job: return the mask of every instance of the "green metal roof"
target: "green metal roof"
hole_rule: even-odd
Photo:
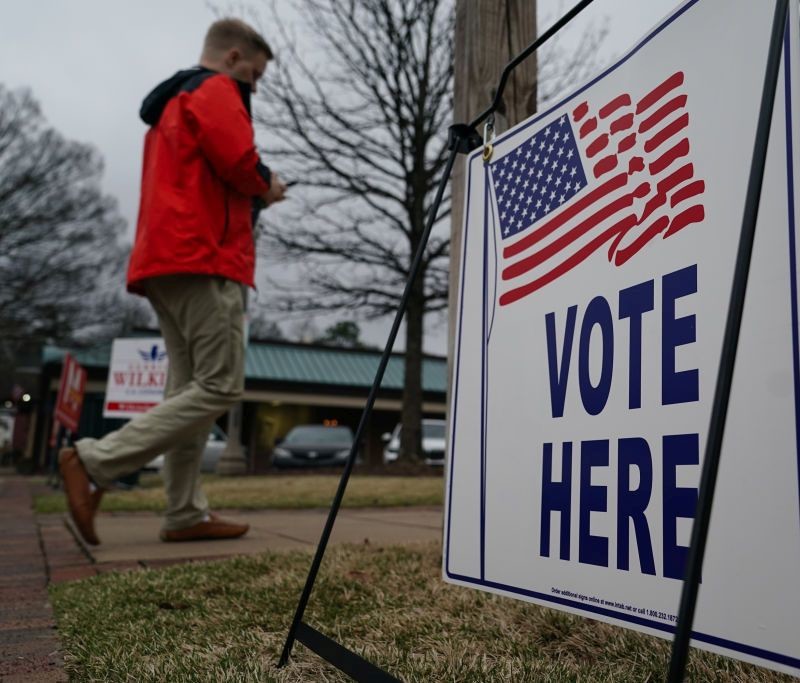
[[[45,346],[42,352],[42,363],[61,363],[65,354],[68,353],[76,359],[80,365],[86,367],[107,368],[110,362],[111,346],[105,346],[88,349],[66,349],[50,346]]]
[[[356,387],[371,387],[382,355],[379,351],[356,350],[346,350],[327,347],[285,343],[253,342],[247,348],[245,371],[247,379],[308,384]],[[110,361],[110,345],[90,349],[67,350],[54,347],[45,347],[43,354],[43,363],[60,362],[67,351],[84,367],[107,368]],[[445,393],[447,377],[447,359],[436,357],[425,357],[423,361],[423,391]],[[382,389],[401,390],[403,385],[405,358],[397,353],[390,358],[382,384]]]

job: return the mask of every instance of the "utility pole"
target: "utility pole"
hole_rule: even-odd
[[[454,123],[468,123],[492,102],[504,65],[536,39],[537,33],[536,1],[532,0],[456,0],[454,87]],[[533,54],[513,72],[505,88],[501,108],[495,116],[495,130],[500,133],[536,112],[537,90],[537,57]],[[457,293],[460,274],[460,260],[464,195],[465,163],[463,155],[457,160],[452,181],[452,211],[450,251],[449,308],[449,341],[448,345],[449,377],[452,377],[456,325]]]

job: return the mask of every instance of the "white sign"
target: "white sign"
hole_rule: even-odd
[[[448,581],[526,600],[671,639],[674,632],[719,361],[763,85],[774,4],[741,0],[691,0],[680,7],[625,57],[563,101],[498,137],[488,165],[477,150],[469,159],[449,444],[443,574]],[[800,360],[798,349],[796,186],[800,108],[800,18],[795,0],[786,37],[743,324],[692,641],[695,646],[800,675],[800,509],[798,437],[800,433]]]
[[[109,418],[133,418],[162,402],[165,388],[168,366],[167,354],[163,339],[159,338],[117,338],[113,343],[103,415]]]

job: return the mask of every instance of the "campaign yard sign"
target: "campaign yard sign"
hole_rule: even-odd
[[[774,8],[773,4],[746,0],[689,0],[668,17],[621,60],[561,102],[499,136],[488,163],[478,150],[469,157],[448,457],[443,573],[447,581],[499,593],[669,638],[674,633],[742,221]],[[800,117],[800,17],[793,1],[785,42],[739,348],[693,634],[693,645],[798,675],[800,670],[800,508],[798,439],[800,408],[797,281],[797,122]]]
[[[168,368],[168,358],[163,338],[117,338],[113,343],[103,414],[109,418],[132,418],[143,413],[162,402],[165,388]]]
[[[80,420],[84,397],[87,376],[87,372],[70,354],[66,354],[64,358],[54,412],[55,422],[61,425],[72,432],[77,432]],[[54,433],[58,430],[54,429]]]

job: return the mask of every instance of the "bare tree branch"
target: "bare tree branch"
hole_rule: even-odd
[[[111,336],[135,307],[120,305],[120,289],[107,286],[113,277],[117,282],[124,267],[124,249],[118,241],[125,229],[114,200],[102,194],[99,183],[102,172],[102,159],[92,147],[66,140],[56,131],[47,126],[30,91],[9,91],[0,84],[0,331],[0,365],[8,370],[20,348],[30,349],[45,343],[74,343]]]
[[[420,244],[448,153],[447,132],[453,109],[454,0],[296,0],[310,44],[301,43],[273,5],[271,16],[260,22],[277,47],[278,62],[267,70],[268,80],[256,107],[255,118],[265,157],[278,173],[297,182],[287,202],[266,214],[261,224],[259,254],[273,264],[292,265],[289,277],[270,275],[266,307],[287,316],[346,310],[356,318],[378,318],[396,312],[410,269],[412,259]],[[423,318],[447,309],[448,293],[450,191],[446,192],[422,264],[419,281],[412,286],[406,318],[407,369],[404,401],[421,401],[420,383]],[[589,32],[578,49],[571,53],[556,47],[540,60],[543,96],[555,95],[566,83],[582,78],[603,35]]]

